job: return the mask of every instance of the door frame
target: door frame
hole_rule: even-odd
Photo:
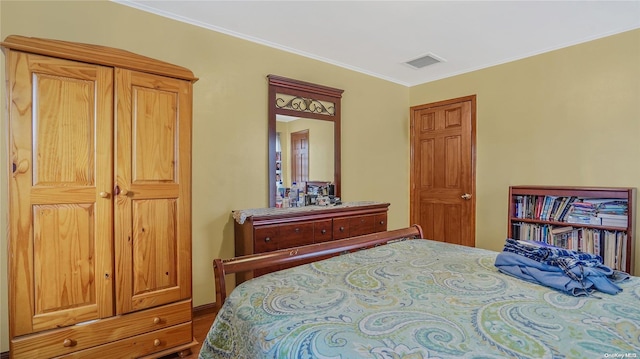
[[[417,223],[415,216],[416,212],[415,206],[417,205],[415,198],[416,179],[415,172],[416,171],[414,150],[415,140],[415,124],[414,111],[421,110],[464,102],[471,101],[471,126],[470,141],[471,155],[471,166],[470,170],[472,194],[471,202],[471,225],[473,229],[473,242],[475,247],[476,241],[476,150],[476,110],[477,106],[476,99],[476,94],[451,99],[434,102],[410,107],[410,199],[410,224]]]

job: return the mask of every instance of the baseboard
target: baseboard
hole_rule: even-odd
[[[194,317],[213,313],[216,313],[218,308],[217,307],[215,302],[211,303],[210,303],[198,306],[193,308],[192,312]],[[1,352],[0,355],[0,359],[9,359],[9,353],[8,351],[6,352]]]
[[[210,303],[198,306],[193,308],[193,317],[195,317],[208,314],[217,313],[218,309],[218,308],[215,302],[211,303]],[[5,358],[0,358],[0,359],[4,359]]]

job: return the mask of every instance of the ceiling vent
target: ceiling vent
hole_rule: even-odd
[[[409,61],[403,63],[415,69],[420,69],[437,63],[444,62],[444,60],[432,54],[428,54]]]

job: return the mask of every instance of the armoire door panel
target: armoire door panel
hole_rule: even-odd
[[[95,256],[94,209],[92,205],[70,205],[34,205],[34,268],[35,278],[34,285],[36,301],[35,313],[40,314],[95,303],[95,274],[93,270],[93,260]]]
[[[116,68],[116,103],[118,136],[115,151],[116,164],[115,181],[119,192],[115,204],[115,237],[117,277],[121,284],[116,287],[117,304],[116,313],[125,313],[189,298],[191,290],[191,263],[190,226],[190,208],[187,204],[191,194],[190,179],[191,165],[190,153],[191,143],[190,131],[181,129],[190,129],[190,84],[184,81]]]
[[[134,132],[133,139],[133,148],[132,183],[176,182],[176,173],[175,169],[176,159],[176,149],[175,145],[177,141],[176,133],[178,116],[177,91],[172,92],[149,88],[133,86],[133,101],[137,104],[145,104],[145,106],[136,106],[133,111],[132,128]]]
[[[136,200],[133,204],[133,264],[135,276],[133,280],[133,294],[137,295],[148,292],[177,286],[177,264],[178,260],[176,250],[176,202],[172,199],[159,199],[157,200]]]
[[[95,81],[72,78],[67,78],[36,73],[33,78],[35,95],[39,102],[35,105],[34,124],[34,147],[35,151],[34,162],[34,185],[93,185],[95,172],[94,141],[95,130],[92,118],[95,111]]]
[[[8,52],[8,83],[12,91],[9,112],[9,144],[14,170],[9,178],[10,208],[9,244],[11,268],[21,268],[10,278],[9,289],[12,294],[10,305],[10,328],[12,336],[27,334],[38,330],[54,328],[109,316],[113,314],[112,217],[112,202],[99,194],[112,189],[112,99],[103,95],[112,91],[113,72],[110,68],[16,52]]]

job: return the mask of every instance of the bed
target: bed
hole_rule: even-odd
[[[640,277],[634,277],[620,285],[624,290],[615,296],[600,293],[596,296],[577,297],[500,273],[494,265],[497,252],[422,239],[422,233],[418,225],[409,228],[257,255],[213,261],[218,301],[223,304],[202,346],[199,358],[406,358],[606,358],[637,357],[640,353]],[[344,254],[257,277],[241,284],[226,297],[225,275],[258,267],[338,253]]]

